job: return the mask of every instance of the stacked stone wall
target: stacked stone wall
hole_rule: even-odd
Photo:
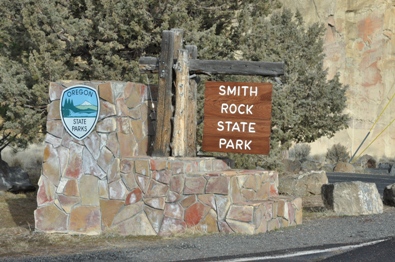
[[[107,230],[124,235],[170,235],[191,230],[191,232],[217,232],[254,234],[302,223],[301,198],[278,196],[278,176],[276,172],[257,170],[232,170],[230,160],[204,157],[196,158],[150,157],[148,153],[151,139],[149,133],[151,122],[149,116],[151,112],[147,95],[148,87],[141,84],[117,82],[63,82],[51,83],[49,94],[51,102],[48,107],[48,113],[46,143],[37,199],[38,207],[35,213],[36,231],[77,234],[100,234]],[[100,99],[100,115],[95,129],[86,139],[79,141],[71,137],[64,129],[60,118],[59,103],[62,90],[76,84],[83,84],[97,88]]]

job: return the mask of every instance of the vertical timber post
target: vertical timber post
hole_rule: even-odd
[[[197,83],[196,78],[190,78],[189,84],[189,88],[187,106],[187,117],[186,115],[187,123],[187,128],[186,132],[187,138],[187,147],[186,156],[191,157],[196,157],[197,148],[196,145],[197,118]],[[197,59],[197,46],[193,45],[187,45],[186,48],[189,52],[189,59]]]
[[[188,51],[184,49],[181,49],[177,51],[179,52],[177,62],[174,67],[176,74],[176,101],[174,121],[174,127],[172,145],[172,155],[177,157],[178,156],[184,157],[187,153],[187,106],[189,91],[189,55]]]
[[[170,141],[172,130],[171,122],[173,115],[173,107],[172,103],[173,91],[173,67],[176,51],[181,48],[182,42],[182,36],[183,30],[173,29],[170,31],[166,30],[162,32],[161,52],[159,60],[159,76],[158,99],[157,114],[156,131],[152,156],[169,156],[170,152]]]

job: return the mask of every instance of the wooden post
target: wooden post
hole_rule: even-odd
[[[195,157],[197,151],[196,142],[197,120],[197,86],[196,75],[189,80],[189,92],[187,100],[187,132],[186,130],[187,138],[186,142],[187,146],[186,156],[191,157]],[[197,46],[193,45],[187,45],[186,48],[188,50],[190,59],[197,59]]]
[[[171,122],[173,115],[172,97],[173,95],[173,68],[175,50],[181,46],[182,42],[182,30],[175,29],[170,31],[166,30],[162,32],[161,53],[159,63],[159,75],[158,98],[156,132],[152,156],[169,156],[170,152],[170,141],[172,129]]]
[[[180,49],[179,52],[177,62],[174,67],[176,74],[176,101],[174,121],[174,127],[172,145],[172,156],[178,156],[182,157],[186,156],[187,152],[187,127],[188,123],[187,116],[187,107],[189,91],[189,57],[188,51],[184,49]]]

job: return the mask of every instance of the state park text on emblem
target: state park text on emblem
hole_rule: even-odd
[[[91,87],[82,85],[75,85],[63,90],[60,101],[60,105],[61,119],[64,126],[68,133],[77,140],[81,140],[87,137],[93,130],[97,122],[100,110],[100,104],[97,90]]]
[[[271,114],[272,102],[271,104],[272,90],[272,84],[268,83],[234,82],[206,82],[204,110],[204,117],[203,140],[202,147],[203,151],[254,154],[268,154],[270,149]]]

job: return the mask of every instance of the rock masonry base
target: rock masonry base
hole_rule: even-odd
[[[51,103],[48,107],[46,145],[37,198],[38,207],[35,211],[35,229],[42,232],[97,235],[107,231],[124,235],[158,235],[165,236],[184,233],[212,233],[217,232],[251,234],[260,233],[302,223],[302,199],[278,195],[278,176],[276,172],[260,170],[238,170],[230,169],[230,160],[207,157],[197,158],[148,157],[150,139],[149,132],[151,121],[147,87],[141,84],[117,82],[74,82],[51,83],[49,93]],[[64,130],[59,113],[59,100],[62,89],[77,84],[90,85],[99,91],[101,107],[100,116],[95,129],[87,138],[81,141],[75,140]]]

